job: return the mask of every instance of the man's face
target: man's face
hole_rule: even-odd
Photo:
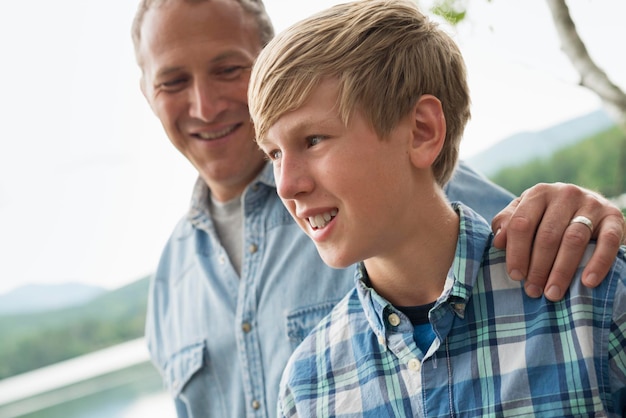
[[[282,116],[271,126],[259,145],[272,161],[278,192],[283,202],[298,224],[314,242],[323,260],[332,267],[346,267],[355,262],[377,256],[397,253],[413,231],[406,230],[405,226],[411,223],[406,219],[417,215],[406,210],[416,192],[414,184],[414,170],[407,155],[412,136],[410,118],[404,118],[386,139],[381,139],[359,111],[353,113],[346,127],[337,109],[338,88],[335,80],[327,80],[318,85],[303,106]]]
[[[236,197],[258,173],[264,165],[264,159],[254,140],[254,130],[248,113],[247,90],[251,66],[262,48],[256,24],[253,19],[246,15],[239,4],[231,0],[212,0],[193,4],[181,1],[169,2],[148,11],[142,26],[139,52],[143,73],[141,89],[152,109],[161,122],[171,142],[194,166],[209,186],[215,198],[224,201]]]

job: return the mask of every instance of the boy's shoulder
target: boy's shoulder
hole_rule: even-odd
[[[591,242],[587,247],[566,294],[566,298],[576,298],[580,296],[587,296],[591,298],[582,300],[601,300],[612,301],[620,297],[621,293],[626,292],[626,246],[621,246],[608,273],[599,285],[593,288],[585,286],[582,282],[582,274],[596,248],[596,242]],[[482,262],[482,285],[478,283],[478,288],[473,291],[497,292],[502,291],[520,291],[522,297],[525,293],[523,289],[523,282],[514,281],[507,273],[505,257],[507,251],[490,246]],[[577,299],[578,303],[582,301]]]

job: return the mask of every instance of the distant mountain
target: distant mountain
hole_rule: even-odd
[[[149,283],[149,277],[145,277],[112,291],[101,291],[99,295],[88,300],[70,307],[55,309],[43,312],[0,315],[0,379],[31,370],[141,337],[144,332]]]
[[[493,175],[502,168],[520,165],[535,159],[546,157],[567,146],[572,145],[602,131],[606,130],[615,125],[615,122],[602,108],[589,114],[576,118],[567,121],[544,130],[535,132],[523,132],[506,138],[484,151],[466,159],[471,166],[487,176]]]
[[[31,284],[19,287],[5,294],[0,295],[0,314],[17,314],[41,312],[51,310],[75,306],[85,303],[106,292],[107,290],[101,287],[88,285],[79,283],[66,283],[62,284],[49,285]]]

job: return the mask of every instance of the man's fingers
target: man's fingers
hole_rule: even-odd
[[[560,300],[571,283],[572,279],[583,256],[591,237],[591,230],[585,225],[578,223],[570,223],[566,228],[552,268],[547,275],[548,279],[545,285],[545,294],[546,298],[552,301],[556,301]],[[542,280],[538,277],[534,277],[529,273],[529,281]]]
[[[525,279],[525,288],[529,296],[538,297],[544,292],[549,300],[560,300],[569,286],[591,239],[597,239],[597,245],[583,273],[583,284],[594,287],[601,282],[611,267],[620,245],[624,239],[626,223],[620,210],[599,194],[573,185],[558,183],[549,185],[539,184],[526,191],[493,219],[492,228],[497,233],[494,239],[494,245],[499,248],[506,248],[506,259],[507,269],[511,277],[516,280]]]
[[[626,222],[621,214],[610,215],[605,217],[597,228],[594,235],[597,236],[597,243],[592,255],[583,272],[582,279],[584,285],[591,287],[597,286],[607,274],[615,259],[615,255],[623,241],[625,234],[624,230]]]
[[[522,197],[517,197],[505,208],[495,216],[492,220],[491,226],[495,234],[494,241],[493,240],[495,248],[505,249],[507,240],[507,229],[508,223],[510,219],[513,215]]]
[[[562,240],[567,233],[568,221],[559,216],[554,216],[554,213],[546,212],[538,228],[532,249],[528,271],[526,278],[525,287],[527,294],[532,297],[540,297],[549,282],[549,278],[554,272],[554,268],[557,267],[556,277],[561,278],[563,274],[570,274],[563,279],[559,280],[552,283],[562,285],[565,281],[569,286],[575,267],[565,263],[560,265],[555,264],[557,257],[564,249],[567,258],[571,259],[576,257],[576,253],[572,253],[572,248],[577,248],[576,243],[571,241],[566,245]],[[587,242],[588,242],[590,234],[587,230]],[[557,290],[553,288],[553,292]]]
[[[509,221],[506,230],[506,260],[507,270],[511,278],[515,280],[521,280],[527,277],[532,245],[535,233],[535,222],[523,215],[514,215]]]

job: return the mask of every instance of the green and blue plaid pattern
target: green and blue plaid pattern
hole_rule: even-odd
[[[278,407],[279,415],[285,417],[504,417],[508,416],[573,417],[604,416],[619,417],[626,413],[626,261],[623,247],[610,272],[601,285],[594,289],[585,288],[580,282],[580,267],[573,284],[561,302],[551,303],[544,298],[534,299],[525,296],[522,283],[511,280],[506,273],[504,252],[492,247],[490,226],[470,209],[459,204],[453,204],[460,217],[460,231],[454,263],[448,274],[444,291],[428,316],[437,337],[427,353],[421,353],[413,339],[413,327],[408,319],[368,286],[367,274],[362,264],[356,270],[356,286],[313,331],[291,357],[282,379]],[[590,245],[585,256],[585,263],[595,246]]]

